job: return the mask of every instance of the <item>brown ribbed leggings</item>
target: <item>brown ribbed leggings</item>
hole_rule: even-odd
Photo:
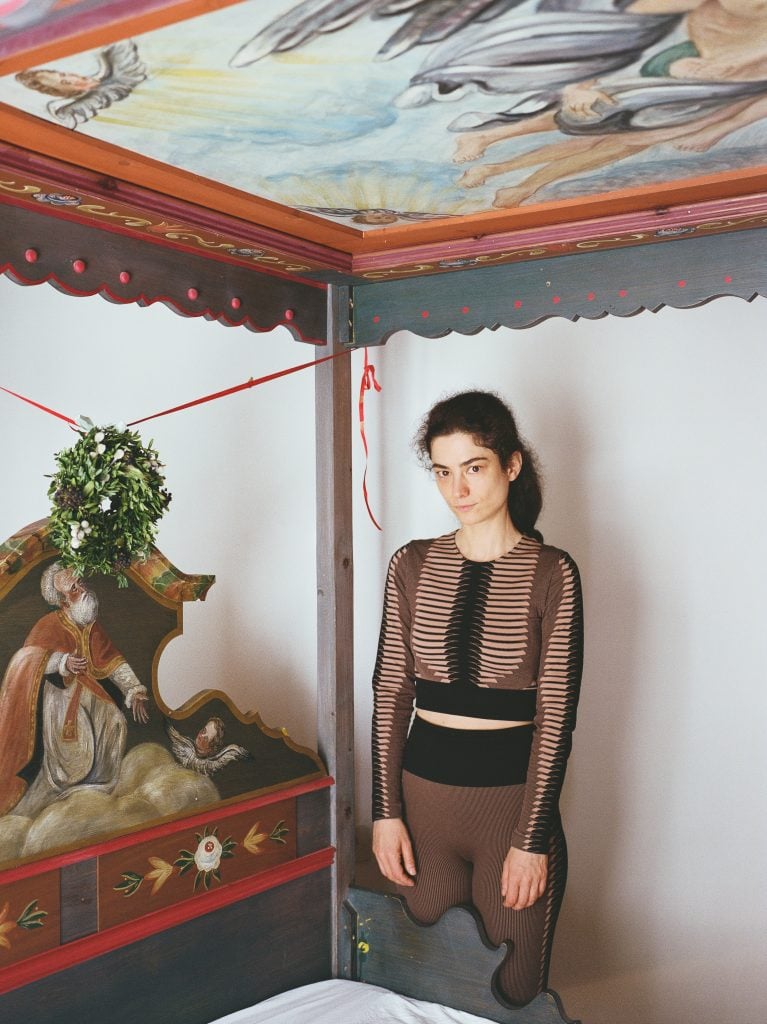
[[[555,924],[563,898],[567,869],[567,851],[561,825],[558,821],[549,844],[548,877],[546,893],[531,907],[518,912],[503,906],[500,888],[502,867],[512,841],[512,832],[520,814],[525,785],[482,787],[464,787],[429,781],[404,770],[402,777],[405,817],[414,845],[417,871],[416,886],[400,890],[413,917],[421,924],[434,924],[446,910],[457,905],[473,904],[479,913],[490,941],[495,945],[507,942],[509,951],[494,979],[504,997],[513,1005],[525,1005],[546,987]]]

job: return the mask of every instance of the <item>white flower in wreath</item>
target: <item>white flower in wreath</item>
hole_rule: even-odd
[[[101,510],[106,512],[110,510],[112,505],[112,499],[109,497],[103,497],[100,502],[100,506]]]
[[[196,851],[194,855],[194,862],[196,867],[199,872],[206,872],[215,871],[219,866],[223,849],[222,845],[216,836],[211,835],[207,836],[203,836],[199,843]]]

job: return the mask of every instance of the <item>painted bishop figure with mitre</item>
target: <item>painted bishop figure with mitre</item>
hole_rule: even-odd
[[[44,599],[56,609],[35,623],[22,648],[13,655],[0,688],[0,816],[9,812],[30,817],[77,788],[111,792],[117,783],[127,738],[127,723],[121,704],[131,712],[135,721],[144,725],[148,720],[148,692],[98,621],[98,598],[90,588],[59,562],[54,562],[42,573],[41,588]]]

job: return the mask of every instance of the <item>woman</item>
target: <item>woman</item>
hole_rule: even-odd
[[[543,544],[535,525],[543,501],[534,458],[519,437],[511,411],[495,394],[467,391],[434,405],[415,440],[422,458],[430,464],[440,492],[460,523],[458,531],[435,539],[412,541],[394,554],[388,570],[381,635],[375,672],[373,850],[383,875],[401,886],[411,914],[423,924],[434,923],[450,906],[474,903],[492,943],[509,942],[509,952],[496,979],[505,998],[522,1006],[546,987],[553,932],[566,881],[566,848],[557,806],[574,725],[582,662],[582,614],[578,571],[568,554]]]

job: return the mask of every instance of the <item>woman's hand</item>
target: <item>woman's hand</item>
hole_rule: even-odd
[[[501,891],[504,907],[521,910],[533,905],[544,893],[547,880],[547,855],[527,852],[512,847],[506,857],[503,865],[501,881]]]
[[[388,879],[402,886],[413,886],[416,872],[411,839],[406,826],[400,818],[377,820],[373,822],[372,848],[382,874]]]

